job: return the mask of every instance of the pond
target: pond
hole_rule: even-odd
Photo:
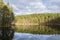
[[[57,35],[45,35],[33,34],[25,33],[21,33],[15,32],[13,40],[60,40],[60,35],[55,34]]]

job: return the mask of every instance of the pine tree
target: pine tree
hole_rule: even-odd
[[[1,40],[12,40],[13,37],[14,36],[14,29],[13,28],[14,26],[12,25],[12,23],[15,24],[13,22],[14,21],[14,15],[13,12],[9,9],[7,5],[5,5],[2,8],[0,8],[0,17],[2,18],[0,19],[0,30],[1,32],[0,32],[0,38]],[[13,26],[13,27],[12,27]]]

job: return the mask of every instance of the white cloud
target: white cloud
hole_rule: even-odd
[[[32,11],[29,6],[26,6],[27,11],[31,12]]]
[[[48,9],[53,13],[59,13],[60,11],[60,7],[56,5],[52,5],[51,7],[50,5]]]
[[[29,5],[31,6],[27,6],[25,7],[26,11],[20,10],[18,11],[20,12],[16,12],[21,14],[22,14],[22,15],[35,13],[39,13],[50,12],[50,10],[47,10],[46,6],[44,5],[42,4],[44,3],[38,2],[30,2]]]
[[[51,11],[46,9],[42,11],[40,12],[42,13],[50,13]]]
[[[18,8],[19,7],[13,4],[12,5],[14,12],[15,15],[22,15],[23,11],[22,13],[22,9],[20,12],[20,9]]]
[[[15,14],[18,15],[23,15],[28,14],[37,13],[50,12],[60,12],[60,7],[58,3],[60,2],[60,0],[43,0],[45,1],[41,0],[12,0],[10,3],[12,6]],[[9,1],[7,0],[3,1],[6,3]],[[17,2],[17,3],[16,4],[16,2]],[[43,2],[44,2],[44,3],[43,4]]]
[[[48,7],[50,10],[56,10],[60,9],[60,7],[59,7],[56,5],[52,5]]]
[[[23,1],[20,0],[18,1],[25,2],[39,2],[41,0],[21,0]]]
[[[60,0],[48,0],[51,2],[60,2]]]
[[[41,9],[45,9],[46,8],[45,5],[44,5],[40,2],[33,2],[29,4],[32,6],[34,6],[34,8]]]
[[[48,6],[48,9],[51,11],[49,12],[55,13],[59,13],[60,11],[60,7],[56,5],[50,5],[52,6]]]
[[[31,8],[34,13],[39,13],[50,12],[50,10],[48,10],[46,6],[41,2],[31,2],[30,4]]]
[[[22,15],[33,14],[30,12],[24,12],[20,11],[18,12],[14,12],[16,16],[17,15]]]
[[[12,4],[13,9],[15,10],[19,10],[19,9],[16,5]]]

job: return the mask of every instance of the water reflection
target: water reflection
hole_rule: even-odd
[[[13,40],[60,40],[60,35],[42,35],[34,34],[22,33],[15,33],[14,38]]]
[[[28,33],[39,34],[60,34],[60,31],[57,30],[47,26],[41,25],[17,25],[17,30],[15,31],[20,32]]]

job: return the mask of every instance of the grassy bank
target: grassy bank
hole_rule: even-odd
[[[17,30],[15,31],[20,32],[32,33],[37,34],[56,34],[56,33],[60,34],[60,29],[59,31],[60,25],[57,24],[60,24],[60,20],[59,22],[60,18],[60,14],[50,14],[46,13],[48,14],[34,14],[28,15],[16,16],[16,26]]]

